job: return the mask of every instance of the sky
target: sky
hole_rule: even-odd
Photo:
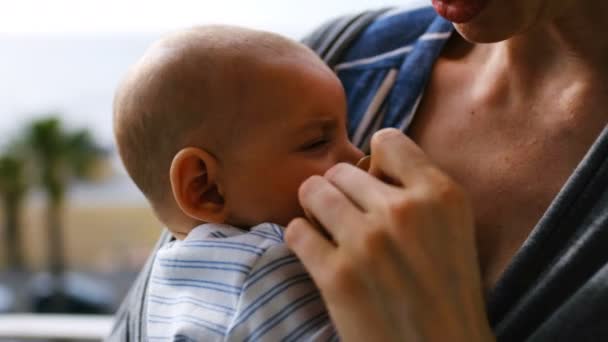
[[[254,1],[246,0],[222,0],[218,1],[198,0],[176,0],[170,1],[140,0],[2,0],[2,10],[0,14],[0,33],[7,33],[59,33],[140,32],[163,31],[204,22],[232,23],[269,29],[279,28],[301,32],[305,29],[310,29],[326,18],[336,15],[368,8],[430,2],[422,0],[261,0]]]
[[[0,148],[31,118],[59,112],[69,125],[89,128],[105,145],[112,144],[110,112],[113,92],[126,70],[144,51],[146,47],[163,33],[192,25],[214,23],[235,24],[278,32],[297,39],[330,18],[364,9],[397,6],[427,4],[429,0],[313,0],[300,1],[290,0],[223,0],[219,1],[191,0],[157,1],[153,0],[0,0],[0,118]]]
[[[174,0],[170,1],[140,0],[0,0],[0,148],[12,139],[19,138],[20,128],[33,118],[58,113],[69,128],[88,128],[103,147],[113,149],[113,139],[111,113],[114,90],[130,65],[134,63],[150,44],[166,32],[195,25],[212,23],[233,24],[274,31],[297,39],[332,17],[365,9],[389,6],[418,6],[428,4],[430,0],[235,0],[207,1]],[[114,197],[116,188],[124,193],[126,179],[119,179],[114,186],[108,187],[108,198]],[[115,167],[125,175],[115,155]],[[99,197],[100,190],[95,189],[95,196]]]

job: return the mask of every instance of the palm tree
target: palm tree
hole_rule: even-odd
[[[95,143],[88,130],[66,131],[60,120],[54,116],[33,121],[26,129],[24,144],[29,151],[39,183],[46,195],[47,205],[48,258],[50,272],[59,283],[65,267],[62,226],[62,217],[66,192],[70,182],[76,179],[87,179],[98,165],[105,160],[106,152]]]
[[[0,157],[0,198],[5,215],[5,229],[6,255],[9,266],[15,270],[23,270],[24,266],[24,261],[21,248],[20,223],[20,214],[27,188],[25,178],[24,160],[16,155],[7,154]]]

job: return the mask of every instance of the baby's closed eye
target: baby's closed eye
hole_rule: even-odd
[[[301,148],[302,151],[315,151],[323,148],[329,144],[330,140],[328,137],[322,137],[308,142],[304,144]]]

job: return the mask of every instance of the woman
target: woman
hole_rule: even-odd
[[[438,341],[539,340],[608,339],[608,261],[608,173],[608,133],[600,134],[608,119],[608,43],[604,38],[608,21],[608,2],[592,0],[434,0],[435,11],[430,8],[383,13],[348,45],[344,53],[331,58],[348,94],[350,133],[362,149],[372,148],[369,173],[341,164],[323,176],[310,178],[300,189],[301,204],[329,234],[323,234],[307,219],[295,219],[286,230],[287,242],[304,263],[320,288],[341,337],[347,341],[434,340]],[[119,313],[111,340],[142,340],[145,287],[150,268],[145,268]],[[351,21],[339,20],[321,29],[321,36],[345,31],[343,24]],[[371,139],[372,133],[383,127],[400,128],[381,131]],[[321,43],[316,51],[334,51]]]
[[[348,165],[339,165],[322,177],[312,177],[300,187],[301,204],[328,232],[332,241],[307,219],[297,219],[288,226],[286,239],[319,286],[342,339],[349,341],[429,340],[438,341],[478,341],[494,339],[487,314],[500,340],[607,339],[605,303],[608,284],[605,252],[592,242],[602,238],[608,231],[600,192],[607,180],[600,167],[605,138],[598,139],[593,150],[558,197],[558,193],[602,131],[608,119],[608,39],[608,2],[591,0],[433,0],[435,11],[455,24],[456,31],[431,69],[429,81],[408,132],[415,144],[396,130],[382,130],[371,140],[371,175]],[[595,205],[599,208],[592,214],[584,211]],[[488,314],[484,306],[484,293],[487,297]]]

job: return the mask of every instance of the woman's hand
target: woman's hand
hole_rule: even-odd
[[[301,218],[292,221],[287,228],[286,241],[302,261],[320,289],[340,336],[346,341],[484,341],[493,339],[485,314],[475,243],[472,212],[464,191],[429,161],[423,152],[398,130],[386,129],[375,134],[372,140],[372,159],[369,174],[351,165],[341,164],[329,170],[324,177],[311,177],[300,186],[299,197],[303,208],[324,227],[333,240],[328,239],[311,221]]]

